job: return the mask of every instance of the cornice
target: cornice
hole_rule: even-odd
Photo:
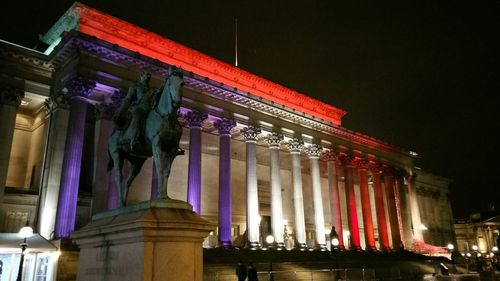
[[[296,91],[287,88],[228,64],[217,60],[173,41],[84,5],[77,3],[72,7],[78,15],[79,23],[76,28],[81,32],[123,47],[168,64],[179,66],[186,70],[223,83],[279,104],[285,105],[336,125],[341,125],[341,119],[347,112],[309,97]]]

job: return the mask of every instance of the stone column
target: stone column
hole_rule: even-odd
[[[3,217],[3,199],[9,162],[13,136],[15,127],[16,115],[17,109],[20,104],[21,100],[24,96],[24,91],[16,89],[12,87],[2,87],[0,89],[0,119],[2,123],[0,127],[0,233],[3,229],[4,224]]]
[[[187,198],[188,203],[192,205],[194,213],[201,214],[201,165],[202,161],[201,156],[202,156],[201,149],[201,133],[202,129],[201,126],[203,122],[208,116],[208,114],[193,110],[185,114],[185,118],[188,123],[190,131],[189,152],[188,177]]]
[[[321,145],[314,144],[303,149],[308,156],[310,161],[311,182],[313,194],[313,200],[315,223],[316,239],[316,243],[319,248],[323,250],[327,249],[326,248],[325,227],[323,204],[323,198],[321,188],[320,174],[319,163],[319,157],[321,153],[322,149]]]
[[[341,212],[340,194],[339,191],[337,173],[337,164],[339,155],[332,150],[325,150],[322,154],[322,158],[327,162],[329,190],[330,190],[332,225],[335,227],[338,234],[339,246],[339,250],[344,250],[343,231]]]
[[[72,96],[70,103],[70,111],[68,131],[66,142],[61,179],[55,229],[55,236],[59,238],[67,238],[75,227],[76,210],[78,194],[84,138],[87,104],[82,98],[87,96],[95,89],[95,82],[79,76],[69,81],[66,87]]]
[[[68,124],[70,95],[68,94],[67,89],[63,90],[53,94],[44,103],[48,125],[46,129],[47,136],[46,141],[45,155],[42,180],[42,185],[40,199],[40,208],[38,222],[38,228],[41,235],[45,238],[49,240],[53,239],[56,215],[58,202],[64,153],[67,135]]]
[[[389,251],[390,249],[390,244],[388,235],[388,231],[387,220],[385,214],[385,206],[384,202],[382,185],[381,180],[381,166],[373,162],[370,162],[370,169],[372,173],[373,182],[375,199],[376,210],[376,214],[378,227],[380,250]]]
[[[112,183],[114,188],[114,178],[110,175],[112,172],[107,170],[107,165],[109,160],[108,155],[108,141],[113,131],[114,127],[112,120],[111,121],[112,115],[116,106],[105,104],[97,104],[95,110],[96,121],[95,126],[94,149],[93,197],[92,208],[92,213],[108,210],[109,203],[108,191]]]
[[[261,132],[260,128],[252,126],[242,129],[242,134],[245,138],[246,146],[246,182],[247,186],[246,190],[247,194],[247,208],[246,221],[247,237],[248,246],[252,249],[260,247],[259,238],[260,240],[259,223],[259,211],[258,192],[257,171],[256,148],[256,138]]]
[[[404,243],[405,248],[410,249],[412,246],[412,238],[411,219],[409,201],[408,196],[408,192],[407,188],[404,183],[404,174],[398,173],[396,178],[396,182],[398,193],[399,204],[400,218],[401,219],[400,224],[402,228],[402,232],[403,236],[402,240]]]
[[[423,238],[422,230],[420,229],[420,225],[422,224],[420,215],[420,211],[419,209],[417,196],[415,188],[415,175],[407,175],[408,193],[410,203],[411,213],[411,217],[413,228],[413,238],[416,240],[421,241],[425,240]]]
[[[224,118],[216,121],[214,125],[217,129],[219,133],[219,210],[218,219],[219,231],[218,236],[221,246],[227,248],[232,246],[232,208],[231,165],[231,148],[230,144],[231,138],[231,129],[236,126],[236,121]]]
[[[342,160],[344,167],[346,194],[347,211],[350,235],[351,244],[355,251],[361,251],[360,241],[359,228],[359,224],[357,214],[356,199],[355,195],[354,180],[353,162],[354,158],[349,155],[344,155]]]
[[[386,194],[386,199],[388,206],[389,219],[391,231],[393,249],[399,250],[402,242],[400,232],[397,209],[396,202],[395,190],[394,171],[391,167],[386,166],[383,173],[384,177],[384,181]]]
[[[276,247],[283,248],[284,244],[284,236],[283,238],[284,231],[282,203],[281,185],[280,174],[280,159],[279,161],[280,144],[283,140],[283,135],[279,133],[274,132],[267,137],[267,142],[269,146],[270,156],[270,170],[271,192],[271,216],[272,232],[275,239]]]
[[[366,246],[365,250],[376,251],[374,232],[372,217],[372,213],[371,209],[369,192],[368,187],[368,180],[367,175],[368,163],[365,159],[357,158],[355,162],[356,166],[358,170],[360,185],[360,193],[363,219],[365,238]]]
[[[305,222],[304,209],[303,196],[302,179],[301,164],[300,153],[303,147],[303,141],[295,138],[286,143],[287,148],[290,152],[292,164],[292,173],[293,195],[294,217],[295,231],[296,247],[303,250],[307,248],[306,239]]]

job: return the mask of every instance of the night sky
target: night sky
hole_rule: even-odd
[[[348,111],[342,122],[344,127],[419,153],[418,166],[429,172],[453,179],[450,189],[453,210],[455,218],[466,217],[470,212],[487,210],[489,203],[500,209],[500,168],[498,108],[500,104],[499,90],[500,72],[500,1],[412,1],[396,4],[365,3],[350,1],[270,1],[95,1],[83,3],[145,28],[228,63],[234,63],[234,18],[238,17],[239,66],[248,71]],[[35,45],[38,34],[44,34],[70,6],[72,1],[10,1],[2,6],[0,21],[0,39],[31,47]]]

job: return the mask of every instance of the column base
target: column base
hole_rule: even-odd
[[[299,243],[296,245],[296,249],[300,250],[301,251],[306,251],[308,248],[306,243]]]
[[[277,242],[273,245],[273,249],[278,250],[284,250],[285,248],[285,246],[283,242]]]
[[[252,250],[257,250],[261,248],[261,246],[259,242],[253,242],[247,241],[246,247],[244,248]]]
[[[172,279],[186,281],[202,281],[203,275],[203,258],[202,241],[215,226],[196,215],[188,204],[177,200],[152,200],[111,211],[96,214],[90,224],[71,234],[71,238],[80,246],[80,253],[77,280],[82,281],[104,280],[111,281],[163,281]],[[178,272],[181,267],[183,272]]]
[[[317,244],[316,246],[316,250],[322,251],[326,251],[328,250],[326,244]]]
[[[224,249],[229,250],[234,248],[231,242],[229,241],[220,241],[219,243],[219,247]]]

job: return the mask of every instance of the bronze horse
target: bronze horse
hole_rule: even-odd
[[[115,130],[110,137],[108,144],[108,153],[110,157],[110,161],[108,165],[108,171],[115,167],[114,177],[120,200],[120,206],[125,206],[130,186],[135,178],[139,173],[144,163],[148,157],[153,157],[155,166],[158,173],[158,199],[169,199],[167,192],[167,183],[173,161],[177,155],[182,154],[179,149],[179,143],[182,133],[182,127],[177,118],[177,112],[181,105],[182,99],[183,71],[179,68],[173,68],[167,77],[163,86],[156,92],[155,101],[152,108],[146,117],[145,128],[141,128],[143,137],[141,138],[140,145],[132,148],[128,142],[122,140],[125,130]],[[131,163],[131,169],[122,192],[123,170],[124,159]]]

